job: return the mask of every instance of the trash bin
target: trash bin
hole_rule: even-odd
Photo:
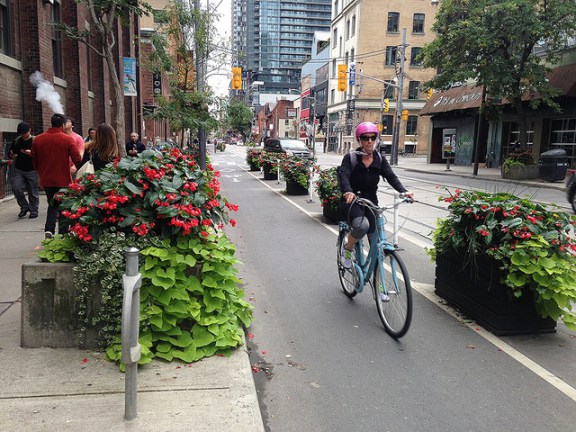
[[[564,180],[566,176],[568,165],[568,159],[565,150],[561,149],[555,149],[544,152],[540,155],[539,164],[539,174],[541,179],[550,182]]]

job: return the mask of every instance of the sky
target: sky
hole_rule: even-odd
[[[231,35],[231,0],[209,0],[212,8],[215,4],[217,6],[216,11],[220,16],[217,26],[220,40],[229,40]],[[220,73],[225,75],[215,75],[209,76],[207,80],[208,84],[218,96],[227,96],[229,90],[231,75],[231,64],[225,64],[220,69]]]

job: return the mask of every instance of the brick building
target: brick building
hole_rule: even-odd
[[[50,118],[55,111],[61,111],[75,120],[75,131],[86,137],[89,128],[104,122],[114,123],[115,100],[111,89],[109,72],[102,57],[84,44],[72,40],[54,29],[52,22],[61,22],[90,31],[91,19],[85,7],[73,0],[0,0],[0,65],[0,80],[3,88],[0,100],[0,154],[5,160],[9,145],[16,136],[18,122],[25,121],[31,125],[32,133],[36,135],[50,127]],[[123,58],[140,59],[139,34],[139,17],[133,16],[125,25],[115,24],[116,44],[113,49],[118,73],[123,72]],[[125,96],[125,137],[118,137],[119,146],[123,144],[131,131],[141,132],[143,122],[140,68],[136,67],[136,96]],[[48,93],[52,103],[36,100],[37,88],[29,79],[39,71],[45,83],[54,90]],[[0,178],[0,198],[4,197],[10,189],[4,171]],[[89,42],[98,48],[99,41],[94,32]]]

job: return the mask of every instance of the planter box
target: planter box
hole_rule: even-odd
[[[251,163],[249,165],[249,170],[252,171],[259,171],[260,169],[260,167],[255,164]]]
[[[321,209],[323,209],[323,215],[326,220],[331,224],[338,224],[338,223],[340,219],[339,212],[338,210],[334,210],[329,206],[325,206]]]
[[[437,255],[435,293],[455,306],[495,335],[508,335],[550,333],[555,332],[556,322],[550,318],[543,318],[537,313],[530,293],[525,293],[519,298],[514,297],[509,288],[500,283],[501,273],[495,260],[485,256],[479,257],[476,269],[469,263],[465,263],[462,255],[451,252]]]
[[[263,163],[263,167],[264,180],[276,180],[278,177],[277,173],[272,173],[271,170],[271,165],[267,163]]]
[[[79,309],[76,301],[77,291],[73,278],[73,264],[61,263],[44,263],[37,262],[22,265],[22,303],[21,326],[21,346],[27,348],[51,347],[56,348],[71,348],[76,347],[89,349],[98,347],[97,338],[98,328],[94,327],[88,328],[85,340],[81,344],[77,337],[79,327],[78,316]],[[90,320],[95,316],[100,307],[99,299],[101,290],[99,286],[93,286],[88,293],[93,300],[87,312]]]
[[[307,195],[308,193],[308,188],[306,188],[295,182],[286,182],[286,193],[289,195]]]
[[[509,171],[505,172],[503,165],[501,168],[501,174],[503,179],[519,180],[528,179],[536,179],[540,177],[539,167],[536,163],[532,165],[513,165],[509,167]]]

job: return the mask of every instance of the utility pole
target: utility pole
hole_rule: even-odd
[[[398,77],[397,97],[396,112],[396,119],[394,129],[390,161],[390,165],[398,165],[399,134],[401,123],[401,117],[403,97],[404,64],[405,62],[406,38],[406,28],[403,28],[402,33],[402,42],[400,48],[400,65]]]
[[[196,71],[197,89],[198,93],[204,93],[204,53],[202,47],[202,41],[199,40],[198,36],[200,28],[200,0],[194,0],[194,7],[197,16],[197,20],[195,24],[195,53]],[[204,126],[200,125],[198,129],[199,155],[199,163],[202,170],[206,170],[206,133]]]

